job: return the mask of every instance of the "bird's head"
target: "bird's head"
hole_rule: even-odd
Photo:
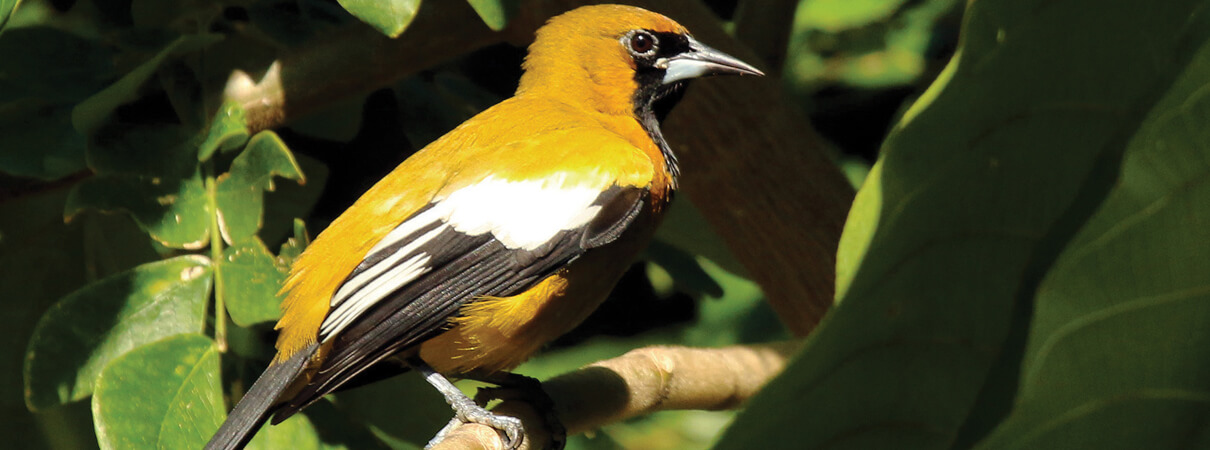
[[[616,5],[597,5],[578,8],[553,18],[539,30],[526,58],[518,95],[549,95],[561,97],[569,102],[586,102],[585,106],[610,114],[649,114],[653,102],[676,90],[689,79],[716,74],[764,75],[759,70],[731,56],[710,47],[694,39],[684,27],[665,16],[635,7]]]

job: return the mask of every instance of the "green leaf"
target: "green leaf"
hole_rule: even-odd
[[[277,425],[263,426],[249,443],[247,450],[265,450],[282,449],[305,450],[374,449],[386,448],[366,427],[361,421],[350,420],[349,414],[338,410],[329,402],[320,402],[310,406],[301,414],[297,414]]]
[[[223,104],[212,120],[205,140],[198,147],[198,161],[206,161],[218,150],[225,152],[239,148],[248,142],[250,133],[247,127],[244,109],[237,102],[229,101]]]
[[[252,137],[246,148],[233,162],[229,172],[218,177],[217,200],[220,230],[227,243],[240,243],[255,235],[262,225],[264,191],[274,191],[273,177],[278,176],[296,180],[301,184],[306,182],[300,167],[291,152],[276,134],[270,131],[263,131]]]
[[[313,424],[305,414],[296,414],[280,424],[262,427],[248,444],[245,450],[266,450],[281,449],[304,450],[317,450],[321,448],[319,435]]]
[[[327,181],[328,169],[323,163],[313,158],[301,154],[295,156],[300,168],[306,179],[306,184],[290,183],[277,184],[275,191],[265,194],[264,207],[264,217],[260,232],[263,241],[269,243],[282,242],[296,231],[293,223],[296,218],[308,216],[323,193]]]
[[[974,405],[990,398],[980,396],[1013,389],[1013,379],[996,381],[988,375],[1002,350],[1019,342],[1007,342],[1014,310],[1028,302],[1061,250],[1106,198],[1131,137],[1210,33],[1203,1],[1168,2],[1161,10],[1142,0],[1110,3],[1086,0],[1055,3],[1042,0],[984,0],[968,4],[961,49],[935,84],[904,114],[855,200],[838,250],[837,305],[815,332],[798,358],[748,406],[721,441],[719,448],[948,448],[963,429]],[[1078,383],[1101,384],[1098,370]],[[981,406],[994,411],[1011,405],[990,403]]]
[[[1210,412],[1210,367],[1204,353],[1210,346],[1210,327],[1210,240],[1205,239],[1210,219],[1210,131],[1203,125],[1210,122],[1210,92],[1205,89],[1210,76],[1210,43],[1203,39],[1200,51],[1138,130],[1126,152],[1121,177],[1104,204],[1061,255],[1039,289],[1023,367],[1020,392],[1012,414],[980,448],[1203,448],[1210,444],[1210,436],[1192,432],[1205,426],[1205,415]]]
[[[16,8],[20,0],[0,0],[0,29],[1,31],[11,15]]]
[[[116,108],[138,98],[143,86],[168,58],[201,49],[222,39],[222,34],[205,33],[180,36],[150,59],[139,66],[108,87],[85,100],[76,106],[72,113],[72,122],[75,129],[84,134],[90,134],[100,127]]]
[[[219,354],[213,341],[204,335],[183,334],[143,345],[113,360],[100,375],[92,403],[97,439],[102,449],[173,449],[202,448],[222,423],[225,407],[221,392]]]
[[[294,261],[310,243],[310,238],[307,232],[305,222],[300,219],[293,220],[293,236],[282,245],[278,255],[278,263],[283,266],[288,268],[292,265]]]
[[[205,320],[204,311],[211,283],[209,261],[202,256],[190,255],[142,265],[84,287],[65,297],[45,314],[36,327],[29,344],[24,366],[26,403],[31,408],[42,408],[82,399],[92,394],[95,380],[110,361],[141,345],[178,334],[202,332]]]
[[[69,224],[63,223],[62,210],[69,188],[62,188],[26,193],[0,202],[0,281],[5,297],[13,300],[5,304],[4,314],[0,316],[0,365],[11,369],[0,371],[0,416],[5,417],[0,423],[0,435],[22,436],[22,446],[30,448],[80,449],[95,446],[88,404],[80,403],[40,410],[37,414],[30,414],[25,401],[22,367],[31,336],[40,317],[61,298],[91,280],[120,272],[144,262],[158,259],[145,235],[127,217],[95,215]]]
[[[337,0],[341,5],[354,16],[377,29],[384,34],[392,38],[397,37],[407,28],[414,18],[422,0]]]
[[[499,31],[506,27],[510,20],[515,17],[519,9],[519,1],[515,0],[468,0],[468,2],[484,22],[491,30]]]
[[[65,207],[65,217],[70,220],[85,210],[97,210],[105,212],[126,212],[159,243],[170,248],[189,249],[203,248],[208,243],[211,211],[204,186],[199,174],[195,173],[192,177],[173,183],[168,180],[152,177],[116,176],[97,176],[80,183],[72,190]]]
[[[233,322],[242,327],[278,319],[280,315],[280,299],[278,293],[288,271],[288,266],[279,265],[277,261],[261,241],[255,237],[225,249],[217,270],[219,293],[225,300],[227,310]]]

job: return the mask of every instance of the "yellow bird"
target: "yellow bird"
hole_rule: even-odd
[[[556,17],[539,29],[523,65],[525,71],[515,95],[475,116],[404,161],[324,230],[295,262],[285,286],[276,357],[239,403],[206,447],[210,449],[241,448],[270,415],[276,424],[370,370],[393,372],[415,369],[446,395],[460,421],[482,422],[502,431],[509,445],[519,445],[520,421],[490,413],[465,396],[443,376],[496,379],[584,320],[601,302],[650,239],[677,186],[678,165],[660,130],[654,105],[690,79],[713,74],[763,75],[756,68],[696,41],[683,26],[659,14],[628,6],[600,5],[579,8]]]

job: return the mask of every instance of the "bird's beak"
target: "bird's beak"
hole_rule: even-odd
[[[752,66],[734,57],[703,44],[693,38],[688,37],[690,50],[668,58],[662,58],[656,62],[656,67],[665,69],[665,75],[661,83],[667,85],[678,81],[710,75],[752,75],[763,76],[764,73]]]

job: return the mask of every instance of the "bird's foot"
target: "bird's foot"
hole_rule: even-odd
[[[426,445],[426,449],[434,446],[446,438],[449,433],[459,426],[465,423],[474,423],[488,426],[500,433],[506,448],[510,450],[515,450],[520,447],[524,438],[524,430],[520,419],[492,413],[466,395],[452,383],[419,358],[408,359],[408,365],[422,374],[426,380],[442,394],[455,413],[455,417]]]
[[[463,424],[472,423],[485,425],[494,429],[500,434],[506,449],[513,450],[520,448],[523,438],[524,429],[520,419],[492,413],[468,398],[463,398],[450,402],[456,416],[431,439],[425,448],[430,448],[445,439],[446,435]]]
[[[500,387],[487,387],[479,389],[475,397],[475,404],[485,405],[492,400],[515,400],[522,401],[532,406],[541,416],[550,437],[547,448],[558,450],[563,449],[566,443],[566,429],[557,415],[554,402],[542,387],[540,381],[532,377],[506,372],[502,372],[479,378],[475,379],[495,384]]]

